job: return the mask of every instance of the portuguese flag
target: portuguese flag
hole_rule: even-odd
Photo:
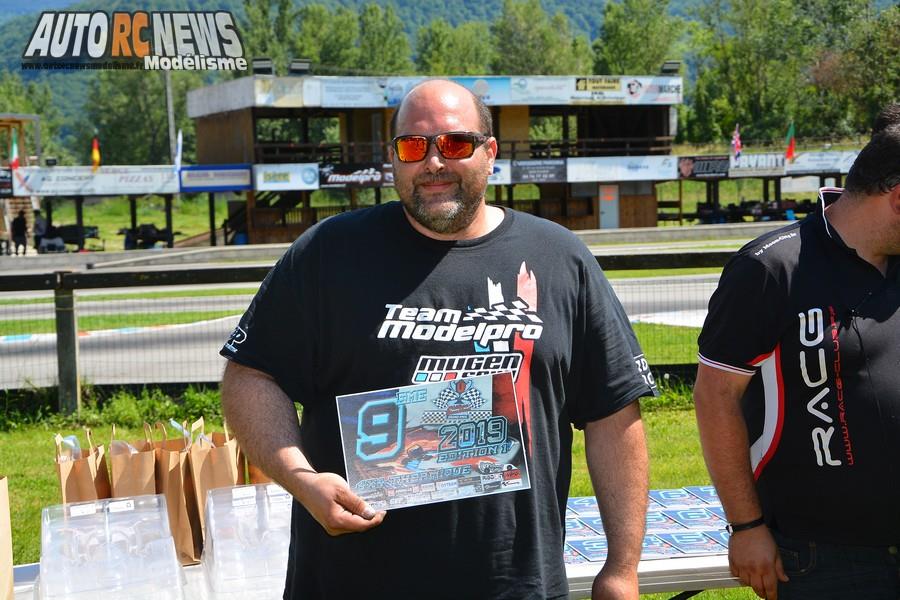
[[[791,161],[796,157],[796,146],[794,122],[792,120],[786,135],[785,142],[787,147],[785,153],[786,160]]]

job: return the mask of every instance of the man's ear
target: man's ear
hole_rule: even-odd
[[[895,215],[900,216],[900,184],[896,184],[891,190],[888,194],[888,200],[890,204],[892,210]]]

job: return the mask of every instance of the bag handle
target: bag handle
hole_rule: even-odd
[[[151,426],[146,422],[143,423],[143,428],[145,439],[151,448],[153,447],[152,432]]]
[[[156,421],[154,427],[162,432],[163,440],[164,442],[168,440],[167,431],[165,426],[163,422],[161,421]]]
[[[97,449],[97,447],[94,442],[92,436],[92,430],[88,427],[84,427],[86,437],[89,447],[91,453],[93,454]]]

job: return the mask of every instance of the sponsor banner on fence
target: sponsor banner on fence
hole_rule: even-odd
[[[170,165],[160,166],[101,166],[95,171],[89,166],[61,167],[24,167],[17,169],[13,177],[13,191],[15,196],[76,196],[80,195],[101,196],[158,194],[174,194],[179,192],[179,179],[174,167]]]
[[[385,176],[384,163],[371,163],[323,164],[319,166],[319,188],[379,187],[386,185],[393,185],[393,176],[392,171],[389,178]]]
[[[678,170],[679,178],[686,179],[698,179],[727,178],[729,173],[730,161],[728,155],[712,155],[710,156],[684,156],[678,157]]]
[[[252,189],[250,165],[244,164],[237,164],[233,165],[195,165],[183,167],[180,171],[180,190],[187,193],[196,192],[243,191]]]
[[[480,97],[488,105],[548,105],[603,104],[667,105],[681,104],[683,97],[682,77],[660,77],[602,76],[588,77],[554,76],[519,77],[490,76],[486,77],[450,77],[449,79],[465,87]],[[426,79],[422,77],[361,77],[357,78],[319,77],[317,81],[319,90],[315,92],[305,86],[302,91],[303,101],[305,106],[320,105],[326,107],[367,108],[396,107],[412,87]]]
[[[799,174],[827,174],[848,173],[859,152],[855,151],[827,151],[823,152],[800,152],[794,160],[786,165],[785,170],[788,175]]]
[[[730,155],[729,173],[729,177],[754,177],[783,176],[785,173],[785,156],[781,153],[761,153],[757,154],[743,154],[737,159]]]
[[[629,157],[594,157],[572,158],[567,159],[567,182],[608,182],[631,181],[659,181],[677,179],[676,156],[631,156]]]
[[[541,160],[512,160],[512,183],[541,183],[562,182],[566,182],[566,159],[545,159]]]
[[[507,185],[512,183],[511,174],[512,168],[510,159],[496,159],[494,162],[493,173],[489,176],[488,183],[491,185]]]
[[[0,168],[0,197],[9,197],[13,195],[12,178],[12,174],[11,169],[5,168]]]
[[[669,105],[682,103],[683,83],[680,77],[596,76],[592,77],[510,77],[510,104],[544,105],[551,104],[634,104]]]
[[[258,191],[281,191],[304,190],[314,190],[319,188],[319,163],[293,163],[291,164],[259,164],[253,166],[253,173],[254,189]]]

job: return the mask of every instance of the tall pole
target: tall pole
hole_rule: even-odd
[[[169,139],[170,151],[170,160],[174,166],[176,157],[176,138],[174,116],[174,109],[171,80],[171,74],[169,70],[164,70]],[[172,203],[172,198],[169,194],[166,198],[166,214],[168,233],[168,239],[167,246],[171,249],[173,246],[174,234],[172,222],[172,215],[171,211]],[[176,177],[180,178],[180,174],[176,173]],[[178,198],[177,192],[175,197]]]
[[[172,91],[171,80],[171,74],[169,70],[164,70],[165,86],[168,124],[168,133],[170,149],[170,159],[174,165],[176,150],[176,140],[174,116],[174,111]]]

